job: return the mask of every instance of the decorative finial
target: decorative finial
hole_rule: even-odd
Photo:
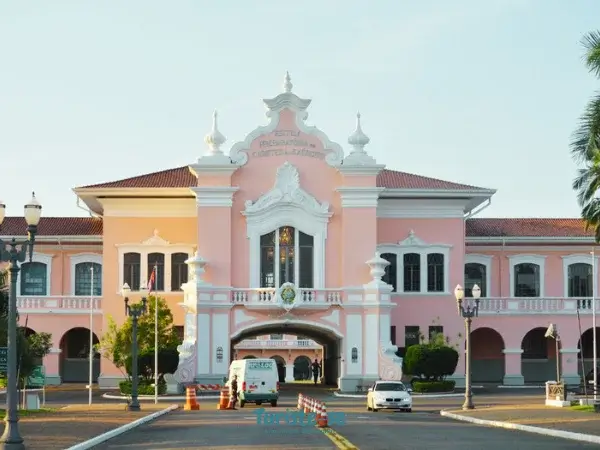
[[[284,80],[283,88],[285,93],[289,93],[292,91],[293,85],[291,82],[291,78],[289,74],[290,73],[286,71],[286,74]]]
[[[205,136],[205,142],[210,148],[212,154],[218,154],[223,152],[219,148],[226,140],[225,136],[219,132],[218,128],[217,117],[218,115],[216,109],[213,114],[213,120],[212,129],[210,133]]]
[[[153,233],[154,237],[159,237],[159,231],[158,229],[154,229]]]
[[[357,152],[364,152],[364,147],[370,142],[370,138],[364,133],[361,127],[361,116],[360,112],[357,112],[356,128],[354,132],[348,139],[348,143],[354,147],[354,149],[352,153]]]

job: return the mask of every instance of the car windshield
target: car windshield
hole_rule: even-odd
[[[405,386],[401,383],[379,383],[375,385],[375,391],[404,391],[406,390]]]

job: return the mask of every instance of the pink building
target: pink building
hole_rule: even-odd
[[[75,189],[76,194],[95,216],[88,218],[42,218],[34,262],[23,265],[18,302],[22,321],[33,331],[51,331],[55,349],[44,361],[51,382],[87,379],[87,346],[90,321],[91,266],[95,268],[92,327],[99,337],[108,317],[125,320],[120,288],[126,282],[137,296],[154,265],[158,266],[157,288],[170,304],[183,336],[175,382],[220,382],[233,357],[269,355],[279,360],[285,380],[294,377],[294,364],[299,356],[323,358],[325,380],[348,390],[373,378],[401,376],[395,352],[419,341],[419,336],[441,331],[462,350],[465,324],[457,314],[453,291],[457,284],[465,285],[467,296],[475,283],[482,287],[481,315],[473,322],[473,381],[518,385],[554,379],[557,356],[566,380],[578,381],[582,356],[589,371],[591,358],[591,309],[598,264],[592,260],[593,238],[579,219],[479,219],[471,217],[486,206],[496,191],[387,169],[365,150],[369,141],[358,120],[347,151],[305,121],[310,101],[297,97],[287,76],[282,93],[265,101],[268,120],[224,153],[225,138],[219,131],[215,115],[212,131],[206,136],[207,151],[191,165]],[[99,382],[102,387],[114,386],[124,376],[107,360],[98,361]],[[0,228],[1,237],[22,236],[26,227],[23,219],[7,218]],[[550,322],[556,323],[562,336],[559,356],[544,333]],[[465,379],[463,351],[454,377],[459,384]],[[247,340],[275,334],[299,338]],[[299,347],[310,341],[315,348]]]

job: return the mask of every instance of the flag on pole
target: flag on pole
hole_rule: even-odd
[[[155,280],[156,282],[156,276],[157,266],[155,265],[150,276],[147,286],[148,291],[151,292],[154,290]]]

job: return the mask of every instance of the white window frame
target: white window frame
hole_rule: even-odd
[[[419,238],[411,231],[408,238],[396,244],[381,244],[377,246],[377,251],[381,254],[388,253],[395,254],[397,259],[397,289],[395,294],[418,295],[427,295],[432,296],[449,294],[450,251],[453,245],[445,244],[429,244]],[[427,255],[437,253],[442,254],[444,258],[444,290],[439,292],[430,292],[427,290],[428,278],[428,272]],[[404,255],[413,253],[420,255],[420,292],[404,292],[404,269],[403,265]]]
[[[516,279],[515,272],[515,266],[525,263],[535,264],[539,266],[540,270],[540,296],[531,298],[541,298],[545,297],[545,262],[547,257],[543,255],[537,255],[533,254],[527,255],[520,255],[512,255],[508,256],[509,264],[509,281],[510,285],[509,288],[510,297],[515,299],[515,293],[514,284]]]
[[[161,293],[166,293],[170,292],[181,293],[181,290],[171,291],[170,281],[172,269],[171,266],[171,255],[175,253],[187,253],[191,258],[194,254],[195,250],[195,246],[191,244],[172,244],[158,235],[157,229],[151,238],[145,240],[140,243],[126,244],[117,244],[118,254],[119,273],[117,291],[120,294],[124,281],[124,274],[123,270],[124,262],[124,255],[127,253],[140,253],[140,286],[146,286],[151,270],[148,266],[147,260],[150,253],[163,253],[165,258],[164,273],[164,291],[155,291]]]
[[[480,264],[484,266],[486,271],[486,280],[485,278],[486,286],[486,297],[491,297],[491,284],[492,276],[491,278],[492,264],[493,256],[489,255],[477,254],[471,254],[467,253],[465,256],[464,265],[471,264]],[[464,267],[463,270],[463,286],[465,286],[464,275]]]
[[[593,296],[597,298],[598,263],[599,261],[598,256],[593,256],[590,254],[572,254],[570,255],[562,256],[563,262],[564,297],[568,299],[568,287],[569,283],[568,276],[568,270],[570,265],[581,263],[587,264],[593,267]],[[595,261],[591,259],[595,257]]]
[[[89,253],[82,254],[78,254],[70,256],[70,274],[71,295],[75,297],[76,275],[76,265],[82,263],[95,263],[100,265],[103,271],[102,259],[103,261],[102,255]]]
[[[27,296],[30,297],[40,297],[51,296],[52,264],[52,262],[54,255],[33,252],[31,263],[32,262],[36,262],[46,264],[46,295],[41,295]],[[17,281],[17,296],[22,296],[21,291],[21,278],[22,274],[20,271],[19,275],[19,279]],[[23,264],[30,262],[27,256],[27,260],[19,264],[20,269]]]

